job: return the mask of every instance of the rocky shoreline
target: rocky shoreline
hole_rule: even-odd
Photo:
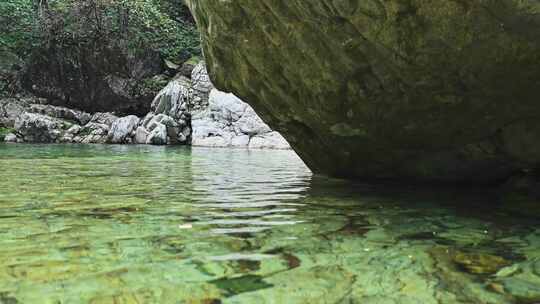
[[[290,149],[289,144],[281,135],[268,127],[249,105],[233,95],[217,90],[210,81],[204,62],[199,62],[191,72],[182,71],[163,88],[154,99],[151,105],[151,111],[143,117],[132,115],[120,117],[110,112],[89,113],[74,109],[47,104],[47,100],[36,98],[9,98],[0,100],[0,125],[8,131],[2,137],[5,142],[32,143],[120,144],[183,145],[210,147],[227,147],[261,149]]]

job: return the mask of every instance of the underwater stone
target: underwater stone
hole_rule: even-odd
[[[504,283],[505,290],[510,294],[522,301],[540,301],[540,285],[527,281],[519,279],[511,278],[512,279],[505,280]]]
[[[495,273],[510,263],[501,257],[488,254],[480,253],[471,253],[457,252],[453,258],[454,262],[464,268],[468,272],[475,274],[490,274]]]

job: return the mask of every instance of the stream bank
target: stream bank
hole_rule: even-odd
[[[0,100],[0,124],[4,129],[2,137],[6,142],[33,143],[119,144],[186,145],[209,147],[226,147],[264,149],[291,149],[283,137],[269,128],[248,104],[233,95],[217,90],[210,81],[204,61],[195,65],[184,67],[157,95],[151,104],[149,113],[142,117],[134,115],[120,116],[113,112],[100,112],[90,113],[70,108],[52,105],[45,99],[32,97],[22,98],[9,98]]]

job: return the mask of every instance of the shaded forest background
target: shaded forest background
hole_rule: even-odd
[[[55,103],[91,111],[110,110],[112,104],[129,105],[121,109],[125,112],[144,112],[142,104],[167,82],[166,68],[175,67],[201,54],[198,32],[188,9],[181,0],[1,0],[0,8],[0,95],[11,96],[25,91]]]

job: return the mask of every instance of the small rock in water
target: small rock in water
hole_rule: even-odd
[[[493,255],[481,253],[473,253],[457,252],[453,258],[453,261],[457,264],[462,267],[468,272],[474,274],[491,274],[495,273],[504,267],[510,264],[508,261],[501,257]]]
[[[497,277],[507,277],[512,275],[515,273],[519,270],[519,266],[518,264],[514,264],[514,265],[500,269],[495,275]]]
[[[287,265],[289,269],[293,269],[301,266],[301,261],[299,258],[292,254],[288,253],[284,253],[283,256],[283,257],[287,263]]]
[[[497,293],[501,294],[505,294],[504,286],[499,283],[493,282],[492,282],[487,285],[488,289],[489,289]]]
[[[534,282],[531,282],[519,279],[512,278],[504,281],[504,286],[506,291],[517,299],[523,302],[528,303],[540,303],[540,286]]]
[[[9,295],[8,293],[4,292],[0,292],[0,304],[18,304],[19,302],[17,299]]]
[[[533,271],[535,275],[540,276],[540,260],[536,260],[538,261],[534,262],[533,267]]]

